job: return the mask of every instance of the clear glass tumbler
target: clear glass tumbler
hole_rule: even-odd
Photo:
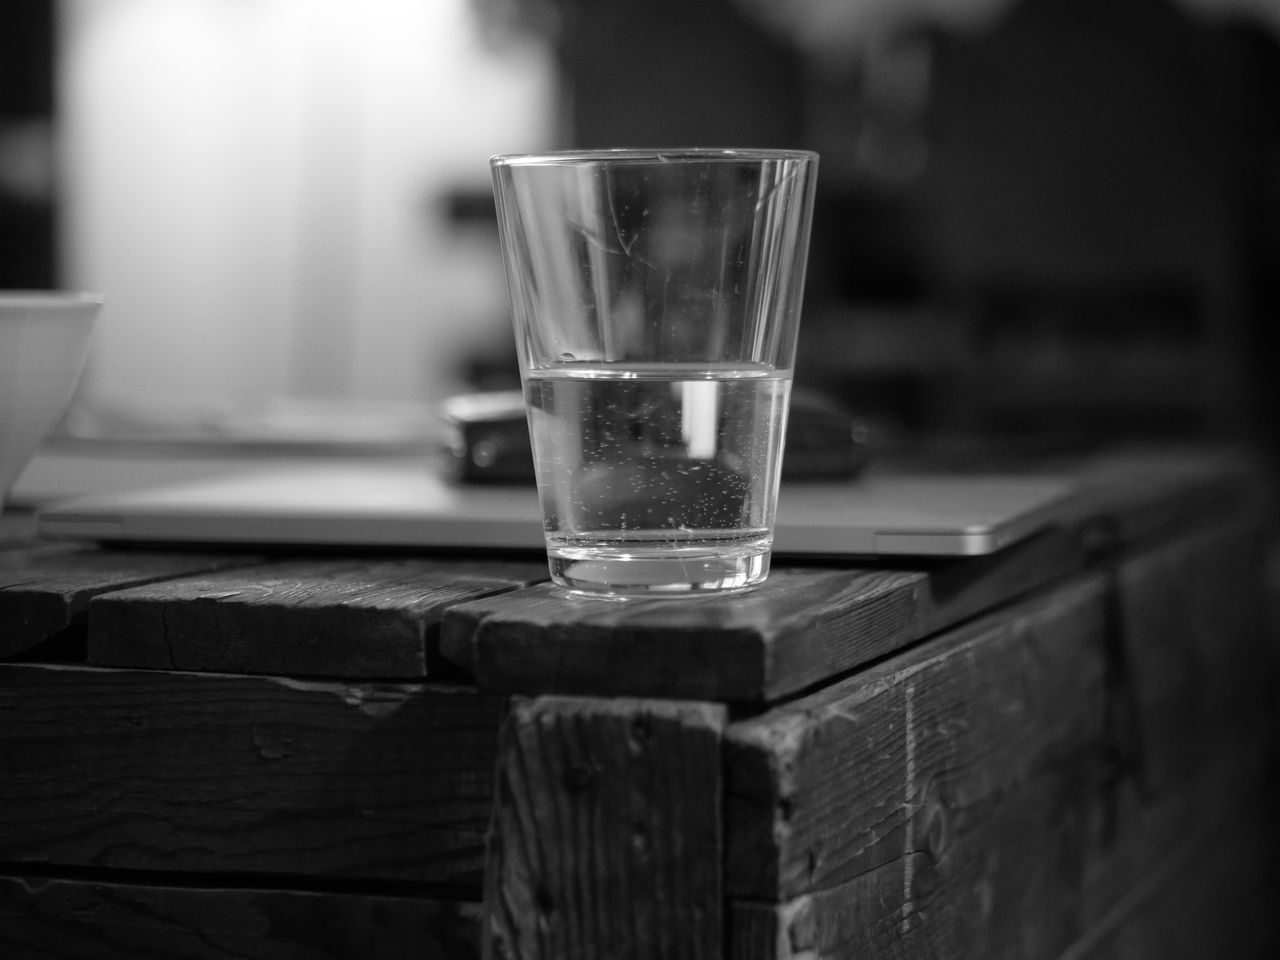
[[[596,595],[685,596],[748,588],[763,581],[768,573],[781,460],[810,232],[818,156],[806,151],[687,149],[683,150],[609,150],[494,157],[491,166],[552,579],[573,591]]]

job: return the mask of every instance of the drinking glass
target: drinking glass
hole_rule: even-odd
[[[490,162],[552,580],[576,592],[594,595],[686,596],[750,588],[765,580],[768,570],[812,214],[818,155],[806,151],[710,149],[646,150],[628,149],[499,156]]]

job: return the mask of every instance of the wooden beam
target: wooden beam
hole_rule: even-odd
[[[1257,472],[1228,460],[1148,454],[1103,457],[1080,471],[1078,492],[1056,525],[990,556],[952,560],[903,558],[831,568],[777,564],[766,584],[748,594],[676,604],[664,599],[610,603],[570,597],[548,584],[456,605],[444,614],[441,655],[471,671],[483,689],[529,695],[550,693],[680,698],[765,705],[820,685],[1098,563],[1176,535],[1216,517],[1260,516]]]
[[[196,888],[142,884],[125,879],[89,881],[42,877],[0,876],[0,950],[8,957],[75,957],[79,960],[137,960],[144,957],[181,957],[187,960],[225,960],[228,956],[261,960],[347,960],[356,956],[364,960],[454,960],[478,956],[479,904],[385,895],[228,887]]]
[[[316,876],[451,883],[479,890],[484,832],[491,805],[493,765],[504,700],[461,687],[421,684],[315,682],[278,678],[5,663],[0,675],[0,864],[42,863],[102,868]]]
[[[509,960],[634,960],[675,957],[685,960],[720,960],[723,907],[720,743],[726,715],[721,705],[637,700],[599,700],[556,697],[517,701],[506,724],[497,770],[497,794],[486,869],[484,940],[487,956]]]
[[[915,895],[903,900],[916,874],[914,857],[935,861],[987,818],[1008,793],[1042,772],[1066,797],[1095,775],[1087,758],[1106,734],[1103,580],[1092,576],[960,630],[816,694],[732,726],[728,734],[729,883],[731,895],[784,902],[812,890],[847,882],[885,866],[899,875],[895,892],[904,923],[910,925]],[[1060,805],[1046,805],[1046,816],[1062,817]]]
[[[90,604],[88,660],[98,665],[206,671],[229,671],[310,677],[414,679],[433,674],[440,663],[436,652],[441,614],[452,604],[530,584],[547,576],[543,562],[336,558],[286,561],[244,570],[222,571],[150,584],[97,597]]]
[[[730,957],[854,958],[871,955],[933,955],[944,943],[955,956],[1051,958],[1077,951],[1115,918],[1115,910],[1190,841],[1214,844],[1238,829],[1275,854],[1275,838],[1261,802],[1276,754],[1275,675],[1262,629],[1258,527],[1245,523],[1206,528],[1116,563],[911,650],[840,684],[731,726],[727,734]],[[1261,914],[1258,874],[1220,880]],[[1204,889],[1178,876],[1182,889]],[[1193,858],[1177,869],[1194,874]]]
[[[81,546],[45,544],[38,546],[0,551],[0,659],[28,652],[49,640],[76,647],[76,659],[83,659],[85,617],[90,599],[111,590],[237,566],[250,566],[262,562],[259,556],[238,554],[100,550]]]
[[[990,557],[897,569],[871,566],[836,569],[784,567],[773,572],[766,584],[748,594],[678,603],[668,600],[638,600],[623,604],[568,598],[554,586],[544,585],[459,605],[446,612],[442,636],[442,656],[472,667],[482,688],[511,693],[547,692],[768,702],[843,673],[1083,566],[1084,556],[1075,538],[1053,531]]]

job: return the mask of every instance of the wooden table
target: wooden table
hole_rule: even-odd
[[[36,542],[23,516],[6,516],[0,533],[0,956],[100,958],[609,958],[1233,958],[1277,956],[1267,906],[1276,886],[1274,652],[1263,623],[1266,526],[1255,474],[1220,456],[1132,456],[1080,463],[1081,491],[1068,521],[991,557],[942,562],[780,565],[762,590],[728,599],[615,603],[567,598],[548,585],[540,558],[159,552]]]

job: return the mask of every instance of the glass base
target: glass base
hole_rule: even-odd
[[[555,583],[578,594],[599,597],[679,597],[702,596],[747,590],[764,582],[769,572],[770,548],[768,543],[755,545],[681,547],[636,545],[624,547],[581,547],[549,546],[548,557],[551,576]]]

